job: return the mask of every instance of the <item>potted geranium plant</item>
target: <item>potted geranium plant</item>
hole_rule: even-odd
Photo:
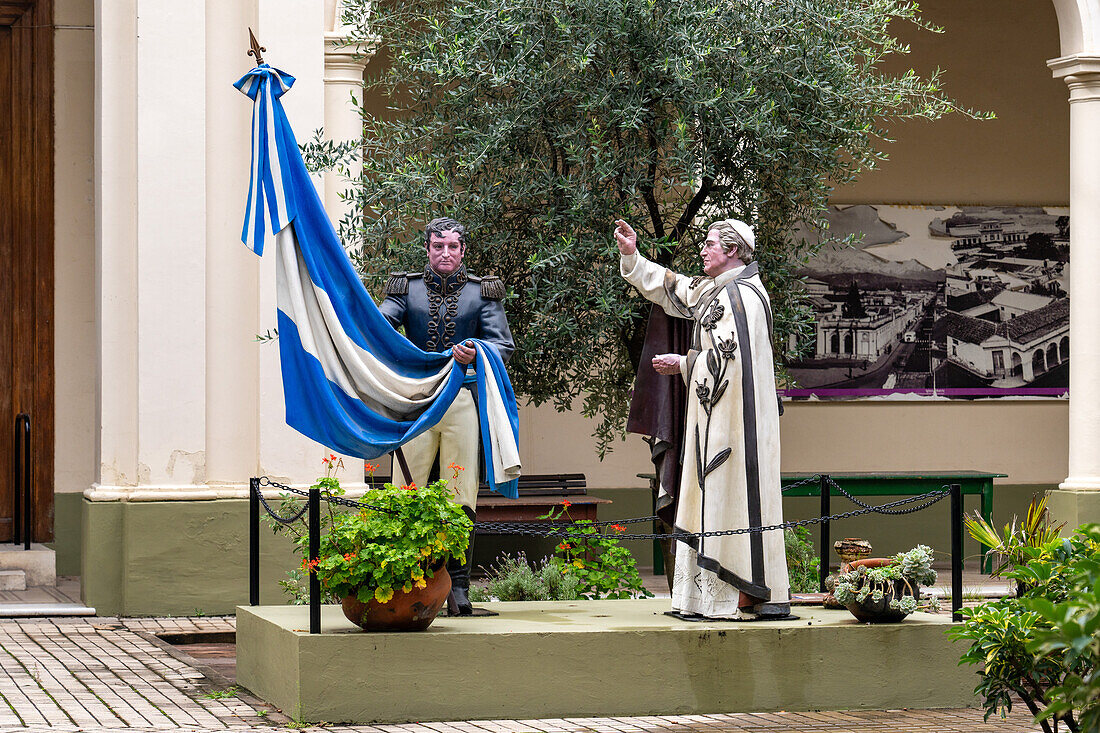
[[[347,618],[366,630],[426,630],[443,606],[451,587],[445,565],[450,556],[465,556],[473,523],[454,500],[446,479],[442,479],[425,487],[385,485],[368,490],[359,501],[359,508],[336,506],[330,501],[317,558],[308,556],[308,534],[297,531],[295,541],[303,557],[302,571],[315,570],[326,595],[340,602]],[[332,455],[326,461],[329,471],[317,484],[325,497],[339,497],[345,493],[334,474],[340,460]],[[461,467],[453,466],[456,478]],[[374,466],[367,466],[372,475]]]
[[[860,621],[869,623],[899,622],[916,609],[920,594],[920,586],[932,586],[936,581],[936,572],[932,568],[933,551],[927,546],[919,545],[910,551],[898,554],[891,558],[879,558],[858,560],[851,563],[851,570],[838,576],[833,596]]]

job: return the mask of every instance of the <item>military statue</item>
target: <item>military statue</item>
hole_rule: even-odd
[[[467,243],[466,229],[453,218],[436,218],[427,225],[424,234],[428,263],[423,271],[393,273],[385,286],[385,298],[378,308],[394,328],[404,327],[405,336],[417,347],[430,352],[450,351],[458,363],[469,366],[475,359],[475,350],[464,340],[477,337],[495,347],[503,361],[507,362],[515,348],[502,303],[506,290],[500,279],[492,276],[480,277],[470,274],[463,264]],[[443,477],[449,476],[449,466],[463,467],[451,485],[456,500],[471,519],[475,519],[479,477],[479,420],[472,386],[476,378],[472,369],[468,369],[465,385],[441,420],[429,430],[410,441],[403,447],[413,483],[422,486],[427,483],[430,471],[437,458]],[[447,567],[452,579],[453,598],[459,615],[473,614],[468,594],[473,545],[472,536],[467,558],[452,558]]]

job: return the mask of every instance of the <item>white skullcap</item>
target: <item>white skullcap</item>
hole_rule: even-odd
[[[727,219],[712,223],[709,229],[719,228],[720,230],[728,227],[734,231],[744,242],[750,251],[755,251],[755,235],[751,226],[737,219]]]

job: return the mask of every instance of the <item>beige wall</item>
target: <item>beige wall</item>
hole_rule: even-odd
[[[838,191],[833,200],[844,203],[981,204],[1068,205],[1069,109],[1065,84],[1053,78],[1045,62],[1059,54],[1057,22],[1052,4],[1030,0],[985,0],[966,2],[932,0],[921,3],[926,18],[946,28],[942,36],[905,30],[914,52],[899,66],[927,73],[939,66],[946,69],[946,90],[964,105],[996,112],[998,120],[978,122],[957,116],[936,122],[914,121],[895,128],[896,143],[885,146],[891,160],[854,185]],[[783,419],[784,470],[894,470],[975,469],[1008,473],[1005,483],[1055,485],[1068,475],[1068,403],[1064,400],[1001,400],[942,402],[868,402],[793,404]]]
[[[55,492],[81,492],[94,481],[95,360],[96,346],[94,284],[94,201],[93,138],[94,116],[94,0],[55,0],[55,208],[55,365],[56,375]]]
[[[935,35],[908,27],[897,28],[899,36],[911,44],[913,53],[893,59],[889,67],[898,73],[913,68],[924,75],[943,67],[946,91],[964,106],[996,113],[998,120],[976,121],[954,116],[935,122],[920,120],[891,127],[896,142],[883,147],[891,159],[878,170],[867,174],[854,185],[838,190],[833,199],[839,203],[1069,205],[1069,120],[1068,93],[1064,82],[1053,77],[1045,62],[1059,55],[1057,20],[1052,3],[1034,0],[930,0],[920,3],[926,19],[945,28],[944,34]]]

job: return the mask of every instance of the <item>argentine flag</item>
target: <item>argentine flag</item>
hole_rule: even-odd
[[[242,241],[259,256],[273,239],[277,258],[277,320],[287,423],[299,432],[337,452],[370,460],[392,451],[439,422],[461,388],[467,370],[448,353],[422,352],[390,326],[377,308],[348,259],[306,169],[280,99],[294,84],[293,76],[262,63],[233,85],[253,100],[251,174]],[[517,404],[504,364],[494,347],[475,339],[477,404],[488,483],[493,490],[515,499],[520,471]]]

